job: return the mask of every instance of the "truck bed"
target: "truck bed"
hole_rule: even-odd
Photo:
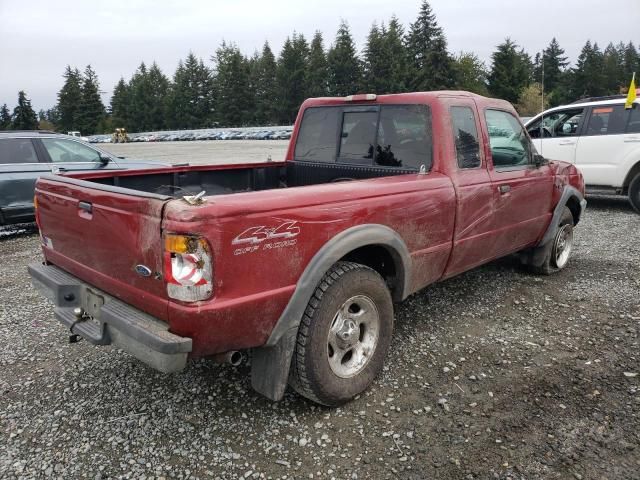
[[[329,163],[300,162],[289,161],[288,162],[251,164],[246,165],[190,166],[139,171],[114,171],[73,175],[73,177],[104,185],[122,188],[176,198],[186,195],[193,195],[204,191],[206,196],[292,187],[415,173],[415,169],[364,166]]]

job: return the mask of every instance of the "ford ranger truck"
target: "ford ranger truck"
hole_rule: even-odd
[[[510,103],[464,92],[444,91],[385,95],[368,94],[306,100],[300,109],[284,162],[166,167],[141,171],[97,172],[42,176],[36,186],[37,217],[44,261],[28,266],[34,285],[55,303],[55,316],[73,334],[97,345],[116,345],[161,372],[180,372],[190,357],[227,356],[237,359],[237,352],[250,351],[252,388],[273,400],[281,399],[288,385],[313,402],[331,406],[346,402],[367,388],[381,370],[393,334],[394,304],[427,286],[512,253],[537,274],[550,274],[566,268],[573,246],[573,233],[585,207],[583,178],[572,164],[547,160],[537,154]]]

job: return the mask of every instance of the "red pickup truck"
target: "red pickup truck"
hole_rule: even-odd
[[[372,94],[306,100],[301,107],[285,161],[242,165],[181,166],[148,170],[42,176],[36,186],[36,204],[44,261],[28,266],[34,284],[55,302],[55,316],[74,333],[97,345],[114,344],[162,372],[183,370],[188,358],[215,355],[237,359],[239,351],[250,349],[252,385],[257,391],[274,400],[281,399],[288,383],[304,396],[324,405],[338,405],[365,390],[382,368],[393,331],[393,305],[426,286],[504,256],[515,253],[537,273],[548,274],[566,267],[571,252],[574,229],[585,209],[583,178],[571,164],[547,161],[537,154],[510,103],[463,92],[429,92],[377,96]]]

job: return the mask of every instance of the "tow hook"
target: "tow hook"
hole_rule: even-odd
[[[73,313],[76,319],[71,325],[69,329],[70,329],[71,334],[69,337],[69,342],[70,344],[79,342],[82,338],[80,335],[73,333],[73,328],[79,323],[87,320],[84,310],[80,306],[73,309]]]

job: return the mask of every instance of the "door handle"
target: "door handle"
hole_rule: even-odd
[[[92,205],[90,202],[80,201],[78,204],[79,209],[86,211],[88,213],[92,213]]]
[[[625,143],[631,143],[640,142],[640,137],[633,136],[631,137],[625,137],[624,140]]]
[[[509,193],[511,189],[511,186],[509,185],[500,185],[498,188],[499,192],[503,195]]]
[[[558,145],[566,146],[571,145],[575,145],[575,141],[561,141],[563,142],[559,142]]]

